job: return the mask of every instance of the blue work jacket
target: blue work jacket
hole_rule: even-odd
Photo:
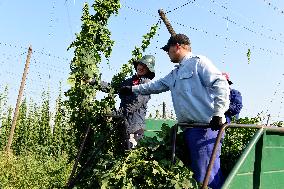
[[[227,81],[220,71],[216,68],[210,60],[203,56],[193,56],[190,52],[169,74],[159,80],[140,85],[134,86],[132,87],[132,91],[139,94],[151,94],[164,92],[170,90],[174,107],[178,122],[192,122],[209,123],[213,115],[214,116],[219,116],[223,118],[223,122],[225,122],[224,112],[229,108],[229,86]]]

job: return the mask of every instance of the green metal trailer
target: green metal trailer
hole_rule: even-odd
[[[220,129],[215,146],[216,147],[221,139],[222,134],[226,128],[257,128],[258,130],[248,144],[222,186],[222,189],[238,189],[242,188],[249,189],[251,188],[256,189],[279,189],[284,188],[284,128],[274,127],[263,125],[228,124],[230,125],[225,125]],[[162,120],[148,119],[146,123],[147,125],[145,135],[148,136],[153,136],[155,135],[153,131],[158,131],[162,124],[166,122],[169,126],[173,125],[177,126],[182,124],[176,124],[176,121],[172,120]],[[203,184],[202,188],[207,188],[209,176],[215,157],[215,152],[213,151],[211,158]],[[197,124],[198,125],[190,125],[190,127],[205,127]]]
[[[274,129],[266,128],[260,128],[251,140],[227,178],[222,188],[226,189],[228,188],[232,189],[247,188],[278,189],[284,188],[284,135],[283,128],[279,129],[275,128]]]
[[[146,125],[145,136],[147,136],[151,137],[156,136],[156,132],[160,131],[161,129],[162,124],[164,124],[164,123],[170,126],[172,126],[176,124],[177,123],[176,120],[162,119],[146,119]]]

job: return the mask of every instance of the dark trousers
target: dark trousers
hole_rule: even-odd
[[[189,156],[190,161],[190,166],[194,174],[194,177],[198,182],[203,183],[207,169],[211,156],[214,146],[218,133],[218,131],[212,131],[211,129],[193,128],[189,128],[184,131],[184,137]],[[223,176],[221,172],[220,165],[221,144],[219,146],[217,152],[216,157],[213,168],[212,168],[209,181],[209,186],[213,189],[218,189],[222,187],[223,181]]]

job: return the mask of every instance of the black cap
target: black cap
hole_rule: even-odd
[[[169,51],[170,46],[178,44],[190,45],[190,41],[188,37],[186,35],[182,34],[178,34],[171,36],[167,43],[164,47],[160,48],[167,52]]]

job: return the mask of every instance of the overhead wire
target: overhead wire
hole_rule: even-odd
[[[188,26],[184,24],[180,23],[176,21],[171,20],[171,23],[174,23],[178,25],[192,30],[195,31],[201,32],[207,35],[210,34],[215,37],[218,38],[232,42],[246,47],[246,48],[250,48],[250,49],[263,51],[267,53],[272,54],[279,56],[283,56],[284,54],[283,52],[281,52],[265,48],[259,47],[258,47],[255,45],[250,43],[244,42],[238,40],[232,39],[228,37],[224,37],[223,35],[209,32],[203,29],[200,29],[192,26]],[[123,6],[126,8],[130,8],[128,9],[133,10],[140,13],[146,14],[151,16],[151,14],[144,12],[146,11],[141,11],[137,9],[132,8],[128,6]]]
[[[159,31],[161,26],[162,21],[160,18],[157,23],[158,25],[158,27],[156,35],[157,40],[155,40],[155,44],[157,44],[153,46],[155,46],[155,52],[151,54],[156,55],[157,55],[157,51],[158,53],[157,49],[159,48],[158,45],[159,40],[160,36],[160,35]]]
[[[71,24],[70,13],[68,5],[66,2],[68,1],[66,0],[64,4],[64,5],[66,8],[67,19],[69,30],[71,36],[73,36],[74,33],[73,32],[72,25]]]
[[[198,6],[203,9],[205,9],[210,13],[214,15],[217,15],[221,17],[221,19],[223,19],[230,23],[235,25],[240,28],[250,32],[252,33],[260,36],[274,41],[279,42],[284,44],[284,41],[280,39],[277,39],[277,38],[270,35],[267,35],[260,31],[259,31],[252,29],[251,28],[240,23],[227,15],[228,16],[224,16],[220,14],[219,14],[211,8],[210,10],[207,9],[201,5],[197,3],[193,4],[197,6]],[[223,8],[227,11],[225,12],[228,12],[228,8]],[[225,7],[223,4],[221,7]]]
[[[143,11],[139,9],[130,7],[130,6],[123,4],[120,6],[134,11],[140,13],[147,15],[152,17],[160,19],[159,18],[159,16],[152,14],[148,13],[150,12]]]
[[[284,54],[281,52],[276,51],[269,49],[260,47],[256,47],[254,44],[250,44],[246,42],[243,42],[238,40],[232,39],[228,37],[224,37],[223,35],[219,34],[214,34],[202,29],[200,29],[190,26],[185,25],[175,21],[171,21],[171,22],[181,26],[192,30],[201,32],[207,34],[207,35],[210,34],[215,37],[218,38],[230,41],[234,43],[239,44],[246,47],[256,50],[260,50],[270,54],[278,55],[279,56],[283,56]]]
[[[30,64],[28,72],[26,79],[25,88],[28,93],[34,95],[36,94],[35,91],[40,91],[48,86],[46,82],[47,78],[52,79],[50,90],[54,91],[58,90],[55,87],[59,81],[66,81],[67,73],[62,72],[62,67],[51,66],[49,65],[35,60],[33,55],[31,61],[30,59]],[[17,94],[19,89],[18,89],[22,76],[22,72],[15,71],[14,67],[19,67],[18,64],[17,58],[22,56],[26,54],[27,52],[22,53],[17,55],[2,52],[2,61],[0,61],[0,65],[1,69],[0,75],[2,79],[2,85],[8,85],[10,90],[8,90],[14,94]],[[45,74],[46,70],[50,73]]]
[[[255,46],[250,44],[246,42],[243,42],[229,38],[227,34],[225,37],[219,34],[214,34],[212,35],[218,38],[224,39],[231,42],[243,45],[252,49],[264,51],[267,53],[277,55],[283,56],[284,55],[282,52],[278,52],[273,50]],[[265,37],[269,39],[283,43],[283,41],[276,38],[276,37],[265,35],[261,32],[256,31],[250,28],[239,23],[233,19],[232,19],[227,16],[222,16],[222,19],[226,20],[227,24],[226,30],[228,33],[229,28],[228,27],[228,22],[238,26],[241,28],[246,30],[254,34],[257,34],[263,37]],[[207,35],[212,33],[205,30],[190,26],[187,26],[178,22],[171,20],[171,23],[175,23],[176,24],[190,29],[195,31],[199,31],[206,34]],[[172,12],[195,2],[196,1],[191,1],[189,2],[181,5],[169,11],[167,11],[167,13],[171,13]],[[151,15],[151,14],[145,12],[137,9],[132,8],[128,6],[123,6],[125,7],[140,13]],[[225,5],[221,5],[219,6],[223,8],[227,10],[229,9]],[[209,10],[209,12],[214,13],[212,14],[218,15],[213,10]],[[263,25],[260,26],[263,28],[268,28]],[[274,97],[276,95],[277,91],[274,93]],[[282,101],[281,102],[282,105],[283,97],[281,97]],[[226,52],[224,52],[224,57],[226,54]],[[255,24],[257,23],[253,21],[254,25]],[[216,1],[212,0],[210,1],[214,2]],[[270,31],[274,31],[271,28]],[[279,36],[282,36],[281,32]],[[278,115],[279,113],[280,115],[280,109],[279,111]],[[226,46],[225,44],[225,48],[226,50]]]
[[[272,32],[276,33],[275,32],[271,27],[268,27],[262,24],[260,24],[254,20],[251,19],[251,18],[244,16],[236,11],[233,10],[228,8],[227,6],[222,4],[215,0],[210,0],[211,2],[221,8],[226,10],[227,11],[228,11],[233,14],[238,16],[240,18],[247,21],[248,23],[249,21],[249,25],[254,25],[262,29],[265,29],[271,32]],[[282,37],[284,36],[281,32],[277,32],[278,35]]]
[[[279,8],[280,7],[278,7],[271,3],[272,2],[268,0],[264,0],[265,3],[269,6],[275,11],[277,11],[277,13],[284,15],[284,10]]]
[[[69,61],[70,59],[70,58],[59,56],[54,54],[47,50],[43,48],[38,48],[35,50],[33,49],[32,53],[33,53],[49,56],[53,58],[61,59],[62,60]],[[21,45],[18,45],[6,42],[0,42],[0,45],[13,48],[22,49],[23,51],[23,49],[27,50],[28,48],[28,46],[25,47]]]
[[[195,2],[195,0],[192,0],[188,1],[188,2],[181,5],[171,10],[166,11],[165,14],[167,14],[175,11],[179,9],[184,8],[184,7],[189,5],[190,4]]]
[[[226,27],[225,40],[226,38],[224,45],[224,50],[223,54],[222,63],[225,63],[225,61],[227,53],[227,47],[228,43],[227,45],[228,40],[227,39],[229,35],[229,24],[227,20],[226,23]],[[226,10],[227,15],[226,15],[228,18],[228,13]]]
[[[205,30],[201,29],[197,29],[196,27],[187,26],[183,24],[181,24],[177,22],[172,21],[172,23],[174,23],[184,27],[195,31],[199,31],[207,35],[211,34],[217,38],[225,39],[226,41],[230,41],[235,43],[244,45],[245,46],[250,47],[253,49],[258,49],[265,52],[269,53],[283,56],[283,53],[274,51],[272,50],[259,47],[259,48],[253,45],[251,46],[250,44],[236,40],[230,39],[227,34],[227,36],[225,36],[217,34],[213,34],[213,32],[209,32]],[[37,54],[49,56],[49,58],[53,58],[60,59],[65,61],[69,61],[71,59],[67,58],[63,58],[60,56],[53,55],[52,53],[43,49],[44,50],[34,50],[33,53],[37,53]],[[157,15],[150,14],[149,12],[130,7],[126,5],[122,5],[122,7],[144,14],[148,15],[152,17],[159,18]],[[194,3],[196,3],[195,0],[191,1],[189,1],[173,9],[166,12],[167,13],[171,13]],[[35,66],[39,66],[41,68],[50,68],[52,72],[56,72],[63,73],[59,71],[58,72],[57,68],[51,68],[45,63],[37,61],[35,65]],[[24,49],[26,49],[26,47],[19,46],[17,45],[13,46],[12,44],[2,44],[0,41],[0,45],[2,45],[19,48]],[[229,19],[227,15],[226,19],[227,18],[226,22],[229,22],[233,24],[238,25],[238,23],[233,19]],[[54,25],[54,18],[51,18],[50,22],[51,22],[50,28],[49,28],[51,32],[49,36],[52,36],[52,29],[54,29],[52,25],[53,23]],[[253,33],[255,33],[258,31],[254,31],[247,27],[241,27]],[[53,7],[52,11],[56,10],[55,9],[55,2],[53,2]],[[228,9],[226,6],[222,5],[220,6],[224,8],[224,9]],[[214,2],[216,1],[212,0],[210,1]],[[240,23],[239,26],[243,26]],[[224,50],[224,56],[226,55]],[[66,3],[68,1],[67,0],[64,2]],[[159,34],[158,32],[158,37],[160,37]],[[227,29],[228,31],[228,27],[227,25]],[[226,46],[225,44],[225,48],[226,50]],[[263,0],[266,2],[268,1]],[[283,43],[282,39],[281,42]],[[264,25],[263,28],[265,28]],[[273,39],[273,37],[270,38]]]
[[[277,82],[274,92],[272,94],[271,98],[269,100],[269,106],[266,107],[265,114],[271,116],[272,108],[272,104],[277,103],[280,101],[280,107],[278,113],[278,117],[280,117],[281,110],[284,102],[283,103],[284,95],[283,87],[282,86],[282,90],[281,92],[281,87],[279,87],[283,85],[282,79],[284,82],[284,74],[282,74],[282,76],[280,80],[280,81]],[[275,102],[277,98],[277,102]]]
[[[52,8],[50,14],[49,27],[49,31],[48,36],[51,38],[54,34],[53,35],[54,26],[53,26],[55,22],[54,23],[55,19],[55,1],[53,1],[52,4]]]

